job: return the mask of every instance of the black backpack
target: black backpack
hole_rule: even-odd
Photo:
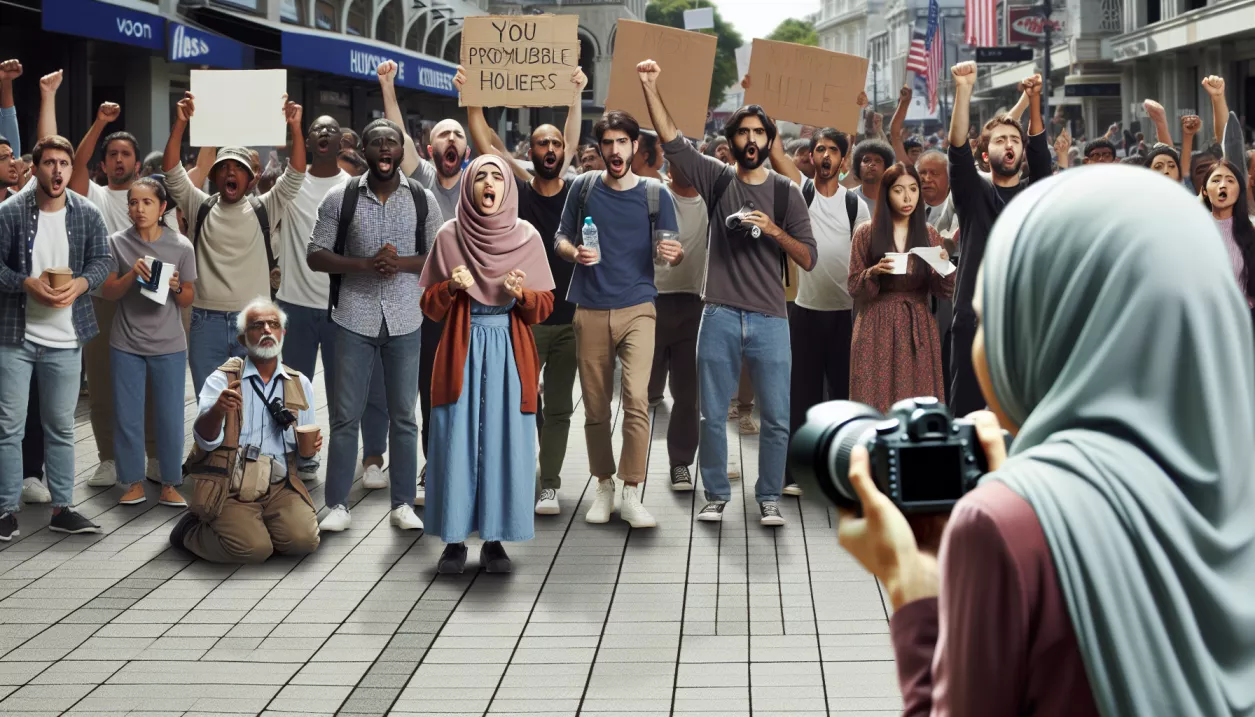
[[[852,234],[854,230],[858,212],[858,203],[860,200],[851,192],[847,190],[845,198],[845,202],[849,224]],[[812,179],[806,178],[802,186],[802,193],[808,208],[810,207],[816,194],[816,187]]]
[[[268,266],[271,271],[278,266],[271,244],[271,231],[268,213],[262,201],[250,193],[246,198],[253,210],[262,230]],[[194,249],[197,248],[200,230],[211,209],[218,204],[221,198],[221,194],[215,193],[207,198],[200,206],[192,230],[192,242]]]
[[[773,172],[769,176],[774,183],[773,212],[773,222],[783,229],[785,222],[789,197],[789,192],[793,185],[792,181],[782,175]],[[726,190],[736,176],[735,170],[730,167],[725,167],[716,181],[711,194],[711,200],[708,204],[708,221],[711,227],[715,226],[715,214],[717,206]],[[789,286],[787,255],[780,249],[780,262],[783,282],[785,286]]]
[[[346,181],[337,227],[334,251],[337,255],[344,255],[348,234],[355,212],[360,192],[366,181],[366,175]],[[417,217],[415,234],[416,242],[416,254],[426,254],[425,230],[428,213],[428,205],[424,189],[416,179],[405,177],[405,181],[412,194]],[[338,302],[339,291],[343,275],[339,274],[330,274],[330,296],[329,311],[335,308]]]

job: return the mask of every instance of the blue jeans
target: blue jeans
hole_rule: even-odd
[[[190,322],[188,359],[192,376],[194,389],[198,398],[207,378],[230,358],[234,356],[246,357],[247,349],[240,340],[236,324],[238,312],[212,311],[193,307]]]
[[[391,504],[393,508],[414,503],[417,479],[418,427],[416,417],[421,333],[417,330],[401,336],[390,336],[385,326],[378,337],[367,337],[337,326],[335,379],[336,391],[331,404],[331,433],[325,494],[327,506],[346,505],[356,469],[358,435],[376,362],[381,360],[390,428],[391,460],[390,464]]]
[[[181,485],[184,441],[184,393],[187,353],[181,352],[151,356],[137,355],[111,347],[110,356],[112,375],[114,419],[114,447],[118,481],[123,487],[135,484],[144,478],[145,417],[146,387],[151,380],[157,455],[163,485]]]
[[[16,512],[21,508],[22,473],[22,446],[32,374],[36,375],[39,383],[39,406],[45,442],[45,473],[54,508],[72,505],[75,471],[74,416],[79,394],[82,365],[81,348],[55,349],[24,341],[20,344],[0,344],[0,512]],[[143,456],[142,446],[137,455]]]
[[[786,319],[708,303],[703,309],[697,344],[701,424],[699,447],[700,472],[707,500],[730,501],[731,489],[727,473],[727,416],[729,400],[737,393],[742,361],[746,363],[759,405],[762,419],[759,443],[759,473],[755,492],[758,502],[779,500],[783,484],[789,436],[790,383],[791,361],[789,327]]]
[[[317,354],[321,346],[324,369],[324,385],[326,389],[328,405],[334,405],[335,387],[335,339],[338,328],[330,319],[327,310],[307,307],[279,301],[279,305],[288,316],[288,325],[283,348],[283,363],[313,379],[315,374]],[[388,417],[381,359],[377,358],[372,375],[365,412],[361,421],[361,434],[364,457],[382,457],[387,450],[388,428]],[[310,459],[299,459],[301,470],[316,469],[320,464],[318,457]]]

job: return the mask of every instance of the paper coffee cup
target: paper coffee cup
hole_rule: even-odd
[[[886,257],[892,258],[894,262],[894,268],[892,274],[897,275],[904,275],[908,273],[909,254],[905,253],[886,253]]]
[[[303,458],[311,458],[315,456],[317,452],[316,447],[317,442],[320,436],[320,428],[316,425],[306,425],[295,428],[298,450],[298,455]]]
[[[54,289],[59,289],[72,281],[74,277],[71,269],[67,267],[57,267],[47,269],[45,273],[49,276],[49,285]]]

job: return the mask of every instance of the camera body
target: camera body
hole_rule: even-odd
[[[742,209],[735,213],[730,215],[725,218],[725,225],[730,235],[738,234],[747,236],[754,239],[758,239],[762,236],[762,232],[760,228],[751,224],[744,223],[743,218],[745,215],[755,210],[754,202],[748,202]]]
[[[272,419],[279,425],[281,430],[285,430],[297,422],[298,418],[293,412],[284,405],[283,399],[276,397],[266,404],[266,408]]]
[[[947,513],[960,498],[976,487],[979,480],[988,470],[987,460],[971,421],[953,418],[944,404],[929,396],[900,401],[892,406],[887,417],[869,406],[849,401],[834,401],[814,406],[807,414],[807,422],[795,436],[789,450],[790,467],[798,483],[809,483],[840,508],[857,509],[861,506],[848,478],[850,454],[860,444],[868,450],[872,477],[878,488],[906,514]],[[1009,444],[1010,436],[1004,432],[1004,438]]]

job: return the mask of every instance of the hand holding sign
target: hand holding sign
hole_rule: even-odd
[[[192,70],[190,74],[190,88],[201,105],[198,112],[190,122],[190,143],[195,146],[284,146],[287,142],[289,128],[299,131],[302,114],[300,106],[287,100],[287,70]]]
[[[176,106],[178,121],[185,123],[189,122],[195,112],[195,96],[189,91],[184,93],[184,98],[179,101]]]
[[[302,106],[287,99],[287,95],[284,95],[284,101],[283,110],[285,118],[285,122],[290,126],[300,128],[302,120],[303,112]]]
[[[850,133],[857,131],[860,111],[856,99],[864,87],[869,60],[863,58],[792,43],[755,39],[752,46],[749,71],[752,83],[748,85],[744,100],[745,104],[759,104],[774,119],[791,121],[806,125],[834,127]]]

